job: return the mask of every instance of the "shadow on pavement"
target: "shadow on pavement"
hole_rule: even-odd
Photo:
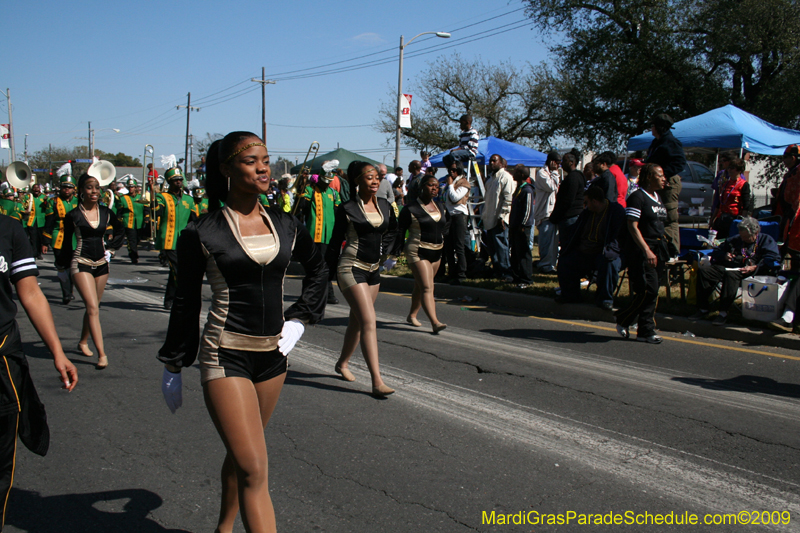
[[[314,374],[301,372],[289,369],[284,385],[293,385],[309,387],[337,392],[364,394],[370,395],[368,391],[362,391],[319,382],[311,380],[321,378],[338,378],[333,372],[330,374]]]
[[[681,377],[673,377],[672,380],[681,382],[686,384],[698,386],[711,390],[726,391],[736,391],[752,393],[759,393],[792,398],[800,398],[800,385],[789,383],[782,383],[766,377],[747,375],[743,375],[723,380],[719,379],[708,379]]]
[[[191,533],[182,529],[167,529],[148,517],[149,513],[162,505],[163,501],[159,495],[145,489],[128,489],[80,494],[69,494],[43,497],[38,492],[12,488],[6,520],[6,526],[11,526],[26,531],[57,531],[61,533],[107,532],[156,533]]]
[[[524,329],[484,329],[480,332],[503,338],[545,340],[560,343],[569,343],[573,344],[588,343],[606,343],[618,340],[623,341],[621,337],[604,334],[600,335],[592,332],[583,332],[564,330]]]

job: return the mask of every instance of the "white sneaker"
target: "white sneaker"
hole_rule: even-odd
[[[663,340],[660,336],[656,335],[650,335],[652,336],[642,337],[637,337],[637,341],[644,342],[652,344],[659,344],[663,342]]]
[[[616,328],[616,329],[619,335],[626,339],[628,339],[630,336],[628,328],[623,327],[617,323]]]

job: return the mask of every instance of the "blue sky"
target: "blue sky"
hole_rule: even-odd
[[[154,144],[156,154],[183,154],[187,111],[176,109],[191,91],[193,104],[202,109],[191,114],[191,132],[197,137],[236,130],[261,131],[261,91],[249,78],[261,76],[261,66],[266,67],[267,78],[277,78],[279,83],[267,86],[267,141],[272,157],[302,158],[312,141],[320,141],[322,153],[341,146],[390,163],[394,149],[375,128],[381,103],[397,90],[399,35],[408,39],[423,31],[452,31],[452,39],[421,36],[405,50],[404,93],[435,58],[457,52],[466,60],[507,61],[520,65],[548,60],[547,48],[537,31],[527,24],[521,2],[430,1],[380,2],[328,2],[297,0],[292,2],[124,1],[41,2],[30,0],[4,3],[5,42],[11,44],[0,69],[0,89],[11,89],[17,158],[21,159],[27,133],[29,152],[53,146],[85,145],[89,120],[95,131],[95,147],[106,152],[123,152],[141,158],[145,143]],[[355,70],[300,79],[286,78],[372,62],[382,63]],[[7,122],[7,103],[0,96],[0,122]],[[434,45],[454,47],[414,57]],[[415,154],[406,148],[400,154],[404,166]],[[0,156],[8,165],[9,152],[2,149]]]

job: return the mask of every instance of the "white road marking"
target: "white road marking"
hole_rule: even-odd
[[[138,290],[126,287],[114,286],[108,286],[104,295],[104,299],[108,300],[135,303],[139,303],[158,306],[163,308],[163,296],[158,296],[142,290]]]
[[[396,385],[397,391],[390,400],[401,400],[471,426],[476,430],[519,442],[537,452],[544,452],[555,456],[558,462],[571,461],[712,512],[738,512],[744,510],[786,510],[794,514],[800,513],[800,496],[753,480],[737,473],[735,467],[690,454],[683,454],[701,460],[694,462],[678,457],[682,452],[569,419],[476,391],[453,385],[382,364],[382,373],[390,385]],[[333,366],[338,356],[338,352],[300,341],[289,356],[290,360],[333,375]],[[369,373],[362,365],[351,363],[350,368],[363,386],[369,383]],[[755,476],[797,488],[796,484],[750,472]],[[794,527],[773,526],[774,531],[791,531]]]
[[[471,330],[451,327],[436,336],[424,336],[419,333],[422,328],[406,327],[415,337],[409,343],[424,343],[426,350],[430,350],[433,343],[441,342],[451,346],[457,346],[474,353],[494,354],[498,356],[585,374],[606,382],[613,380],[628,388],[636,388],[678,394],[691,399],[748,411],[800,423],[800,403],[797,399],[756,393],[731,390],[711,390],[674,380],[676,376],[692,379],[714,379],[710,376],[693,375],[687,372],[656,367],[558,347],[548,342],[546,349],[539,349],[531,341],[505,339]],[[405,317],[377,312],[377,320],[405,327]],[[326,310],[326,317],[349,317],[349,307],[328,306]]]

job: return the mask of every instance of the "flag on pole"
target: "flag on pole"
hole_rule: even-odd
[[[400,123],[400,127],[410,129],[411,127],[411,105],[412,95],[408,94],[403,94],[401,97],[401,106]]]
[[[9,124],[0,124],[0,149],[10,149],[9,142]]]

